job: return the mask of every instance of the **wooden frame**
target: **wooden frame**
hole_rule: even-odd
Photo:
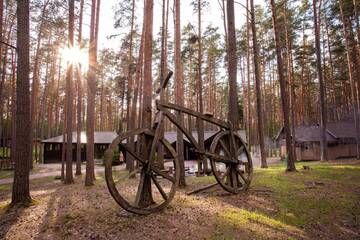
[[[235,133],[232,123],[220,120],[208,115],[197,112],[179,105],[161,101],[156,101],[156,106],[158,110],[156,114],[156,119],[151,129],[139,129],[124,133],[117,137],[110,146],[105,155],[105,175],[108,187],[111,194],[118,204],[126,210],[138,214],[147,214],[161,210],[170,202],[174,195],[178,184],[180,175],[179,162],[176,152],[161,134],[164,127],[165,118],[169,119],[188,139],[194,147],[200,159],[210,158],[213,173],[219,185],[225,190],[235,194],[247,190],[251,182],[253,169],[251,157],[244,142],[239,135]],[[114,150],[120,145],[122,145],[122,149],[132,156],[135,160],[139,162],[140,170],[135,170],[135,175],[140,172],[140,182],[136,195],[135,204],[132,204],[123,197],[116,188],[112,172],[112,161]],[[209,150],[201,149],[199,142],[195,139],[190,131],[186,129],[185,125],[178,121],[178,116],[170,111],[173,110],[180,114],[187,114],[196,118],[213,124],[217,126],[221,129],[215,136]],[[170,152],[173,157],[175,169],[172,176],[163,172],[155,166],[155,159],[158,155],[159,144],[161,144]],[[172,183],[171,192],[167,196],[161,187],[154,176],[154,173],[168,180]],[[141,153],[137,153],[125,145],[124,140],[135,139],[135,135],[139,141],[140,135],[146,139],[140,140],[140,145]],[[155,203],[152,198],[151,182],[153,182],[163,197],[165,202],[159,203]],[[164,90],[172,74],[171,71],[157,92],[159,95]],[[218,164],[224,165],[226,169],[223,173],[219,170]],[[246,161],[238,158],[245,156]],[[150,151],[145,150],[151,145]],[[208,186],[202,189],[208,189]],[[129,175],[134,176],[131,172]]]

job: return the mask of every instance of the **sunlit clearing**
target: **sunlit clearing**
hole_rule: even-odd
[[[60,52],[63,64],[67,65],[68,64],[72,64],[75,66],[80,66],[82,71],[85,72],[88,68],[88,53],[85,49],[75,45],[75,46],[68,48],[70,47],[64,47],[60,49]]]

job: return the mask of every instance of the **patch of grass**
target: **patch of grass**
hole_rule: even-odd
[[[11,184],[4,184],[0,185],[0,191],[10,190],[11,188]]]
[[[13,176],[13,171],[7,170],[0,170],[0,179],[12,178]]]
[[[10,203],[6,203],[4,204],[0,204],[0,214],[2,214],[8,210],[10,206]]]
[[[257,169],[255,172],[252,187],[265,187],[271,189],[274,193],[272,196],[279,210],[275,217],[279,221],[288,223],[294,226],[306,226],[312,223],[319,221],[323,223],[330,223],[336,218],[340,218],[352,211],[360,212],[360,206],[357,205],[357,196],[351,191],[355,188],[360,188],[360,166],[355,165],[333,164],[314,162],[310,163],[296,163],[298,171],[293,173],[286,173],[284,165],[280,164],[272,166],[268,169]],[[301,170],[303,165],[311,166],[311,170]]]
[[[253,223],[268,226],[274,229],[289,231],[296,231],[297,229],[278,220],[269,217],[264,214],[254,211],[248,211],[244,209],[242,209],[228,208],[224,213],[220,215],[221,221],[225,221],[229,224],[236,226],[246,227],[248,225]]]
[[[215,177],[213,176],[209,176],[195,177],[191,176],[193,177],[187,177],[186,180],[188,185],[201,185],[215,183],[216,181]]]

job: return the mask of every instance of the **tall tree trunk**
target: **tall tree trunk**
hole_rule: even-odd
[[[12,162],[16,163],[15,162],[14,156],[14,152],[16,148],[16,141],[17,143],[16,136],[16,53],[14,49],[12,49],[12,55],[11,53],[12,59],[11,57],[12,67],[12,84],[11,90],[12,94],[11,99],[12,97],[11,112],[11,117],[12,115],[11,124],[11,151],[10,155]]]
[[[137,109],[136,107],[138,102],[139,94],[139,90],[141,83],[141,78],[143,71],[144,50],[144,46],[145,28],[145,22],[143,22],[142,31],[140,42],[140,46],[139,50],[137,63],[136,70],[134,86],[134,95],[132,100],[132,104],[133,108],[131,110],[131,121],[135,123],[136,121]],[[130,142],[132,143],[135,141],[132,139],[130,139]],[[134,124],[134,128],[139,127],[141,126],[136,126],[136,124]],[[137,122],[139,122],[140,118],[140,114],[139,113],[139,117]],[[131,146],[135,151],[135,146]]]
[[[30,71],[29,56],[30,41],[29,26],[29,0],[17,1],[17,41],[18,63],[17,72],[16,93],[17,97],[16,106],[16,149],[14,149],[15,170],[14,175],[14,179],[12,193],[12,204],[21,204],[28,205],[31,201],[29,186],[29,177],[31,154],[30,147],[31,149],[31,127],[30,104],[29,100],[30,98],[30,92],[29,90],[30,86],[29,75]]]
[[[227,11],[228,33],[228,49],[227,47],[228,61],[229,92],[228,113],[228,118],[233,125],[235,129],[239,129],[238,102],[237,104],[238,99],[237,82],[237,67],[236,44],[235,20],[234,9],[234,0],[227,0]]]
[[[133,76],[132,78],[133,72],[132,68],[133,64],[133,35],[134,29],[135,7],[135,0],[132,0],[132,7],[131,22],[130,37],[129,56],[128,77],[127,75],[129,89],[127,95],[127,117],[128,123],[127,130],[133,130],[135,127],[135,119],[133,119],[131,114],[133,113],[132,109],[135,108],[136,110],[136,105],[132,105],[132,97],[134,98],[133,94],[134,90],[134,87],[135,83],[133,83]],[[126,157],[126,167],[131,173],[134,169],[134,158],[129,153]],[[134,139],[130,139],[130,147],[133,151],[134,149]]]
[[[287,0],[285,0],[284,4],[283,5],[284,21],[285,29],[285,37],[287,53],[287,74],[289,86],[289,96],[290,108],[291,114],[290,112],[291,126],[291,130],[292,136],[295,136],[295,108],[296,104],[295,100],[294,83],[293,77],[294,71],[293,73],[292,52],[292,42],[291,44],[289,29],[290,25],[288,24],[287,7]],[[295,160],[296,158],[296,146],[295,137],[292,137],[293,152],[293,156]]]
[[[168,61],[164,58],[166,57],[165,50],[165,46],[167,39],[166,18],[166,0],[163,0],[162,5],[162,19],[161,40],[161,49],[160,70],[160,86],[162,85],[166,76],[166,71],[165,73],[166,67],[166,61]],[[163,169],[164,167],[164,149],[162,144],[160,144],[158,148],[158,157],[159,167]],[[164,125],[162,125],[160,132],[160,138],[164,138]],[[161,91],[160,100],[161,101],[165,100],[164,99],[164,91]]]
[[[249,11],[246,11],[246,31],[247,51],[246,61],[247,71],[247,142],[249,149],[250,152],[251,150],[251,82],[250,63],[250,24],[249,19],[250,19],[249,15]],[[249,9],[249,0],[247,0],[246,5],[246,9]]]
[[[357,54],[357,47],[355,42],[354,35],[352,28],[351,22],[349,18],[345,16],[344,7],[344,1],[340,0],[339,7],[340,5],[340,11],[345,39],[348,65],[352,99],[352,105],[354,117],[355,126],[357,134],[356,133],[357,149],[357,159],[360,159],[360,133],[359,104],[357,84],[359,88],[360,79],[360,75],[359,64]]]
[[[334,65],[333,58],[333,54],[331,50],[330,40],[329,27],[329,21],[326,15],[324,13],[325,27],[327,38],[327,48],[329,56],[330,72],[330,80],[332,88],[331,92],[331,96],[332,102],[334,107],[337,107],[336,100],[335,88]],[[338,116],[337,111],[338,110],[334,109],[334,113],[335,121],[339,120]]]
[[[197,82],[198,88],[198,108],[200,113],[203,114],[204,112],[203,107],[203,90],[202,69],[203,52],[202,49],[202,29],[201,20],[202,22],[201,15],[202,15],[201,10],[202,8],[201,4],[201,0],[198,0],[198,54],[198,84]],[[200,149],[200,151],[204,151],[205,149],[204,140],[205,142],[204,135],[204,121],[201,119],[197,118],[198,138],[199,145]],[[205,158],[201,155],[200,158],[201,161],[203,166],[203,171],[204,173],[208,173],[207,159]],[[183,93],[183,89],[181,93],[182,95]],[[198,168],[200,173],[200,168]]]
[[[32,85],[31,98],[31,126],[33,131],[33,135],[36,139],[37,137],[37,127],[36,123],[37,121],[36,117],[38,109],[38,105],[39,83],[39,72],[40,68],[41,50],[41,45],[42,35],[44,30],[44,26],[45,18],[44,19],[45,12],[50,1],[51,0],[46,0],[42,8],[41,17],[38,35],[37,36],[37,44],[34,62],[33,77]],[[35,161],[37,161],[38,157],[38,148],[37,141],[32,141],[32,148],[35,149]],[[30,162],[31,170],[33,167],[33,159],[31,159],[31,164]]]
[[[315,40],[316,56],[317,74],[319,83],[320,95],[320,124],[321,132],[320,149],[321,153],[320,154],[320,161],[328,161],[327,150],[327,141],[326,136],[327,126],[327,122],[326,99],[326,93],[323,75],[323,71],[321,62],[321,57],[320,34],[320,18],[317,12],[317,0],[313,0],[314,27],[315,33]],[[319,12],[320,10],[322,8],[319,8]]]
[[[77,135],[76,156],[76,171],[75,175],[81,175],[81,160],[82,162],[81,155],[81,137],[82,123],[81,119],[82,113],[82,70],[80,65],[78,65],[76,69],[77,73],[77,104]],[[79,25],[78,46],[81,50],[82,44],[82,28],[83,18],[84,0],[80,0],[80,8]]]
[[[41,119],[41,116],[46,116],[46,105],[50,105],[50,104],[47,100],[47,96],[50,91],[49,92],[49,87],[51,83],[51,81],[49,85],[49,74],[51,78],[52,71],[54,69],[51,65],[51,70],[49,70],[49,66],[52,59],[50,56],[50,51],[49,51],[46,58],[46,66],[45,75],[44,88],[40,101],[40,106],[39,113],[37,118],[38,120],[37,125],[39,128],[39,135],[40,139],[44,139],[44,131],[45,119]],[[39,162],[43,164],[43,150],[42,145],[40,142],[39,151]],[[51,36],[48,41],[48,45],[50,45],[51,40]]]
[[[182,68],[183,70],[181,59],[181,14],[180,16],[181,9],[180,0],[175,0],[175,50],[174,54],[175,62],[175,103],[182,106],[183,104],[183,96],[184,92],[183,87],[183,77]],[[180,167],[180,179],[179,186],[182,188],[186,186],[185,176],[184,155],[183,134],[180,129],[177,129],[177,142],[176,148],[180,164],[179,169]],[[177,115],[178,121],[183,124],[184,119],[182,113],[178,111]]]
[[[154,5],[153,0],[145,0],[145,13],[144,18],[145,24],[144,47],[144,69],[143,92],[143,98],[142,121],[142,127],[151,129],[152,107],[152,55],[153,51],[152,47],[153,35],[153,9]],[[144,168],[141,174],[141,180],[143,184],[139,184],[138,194],[135,201],[137,206],[141,206],[145,207],[151,205],[153,202],[151,187],[151,180],[150,176],[146,173]],[[142,153],[144,158],[146,153],[145,146],[150,143],[145,139],[141,139]]]
[[[260,64],[258,46],[256,28],[256,24],[254,4],[253,0],[250,0],[251,10],[251,18],[252,38],[253,42],[254,68],[255,73],[256,93],[257,108],[258,126],[259,140],[261,156],[261,168],[267,168],[266,155],[266,153],[264,141],[264,127],[263,120],[264,122],[263,115],[262,107],[261,82],[260,69],[259,62]]]
[[[293,153],[291,139],[290,125],[289,116],[289,106],[288,95],[286,89],[286,81],[284,75],[283,61],[282,56],[280,43],[280,39],[278,27],[275,0],[270,0],[272,12],[272,18],[274,33],[274,37],[276,50],[277,62],[278,74],[280,85],[281,97],[283,116],[284,124],[284,128],[286,140],[286,149],[288,157],[287,164],[287,171],[295,171],[296,169],[295,164],[295,160],[293,156]]]
[[[87,96],[87,125],[86,132],[87,136],[86,157],[86,170],[85,185],[88,186],[94,185],[95,178],[94,169],[94,142],[95,120],[95,105],[96,83],[96,66],[97,62],[96,55],[97,48],[96,47],[97,44],[96,39],[96,21],[97,1],[96,0],[92,0],[91,11],[90,36],[89,60],[89,64],[87,84],[88,91]]]
[[[72,122],[73,111],[73,67],[72,63],[68,63],[68,67],[66,75],[66,103],[67,107],[66,124],[66,157],[65,180],[65,184],[70,184],[74,182],[73,178],[72,165],[72,143],[73,121]],[[74,46],[74,0],[69,0],[69,38],[68,47],[70,48]]]

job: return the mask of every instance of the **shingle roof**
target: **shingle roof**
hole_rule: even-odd
[[[319,126],[299,126],[295,127],[295,138],[296,142],[317,142],[321,140],[321,134],[320,130],[321,130]],[[329,132],[326,132],[326,135],[327,141],[331,142],[332,141],[336,141],[336,137],[335,139]]]
[[[111,144],[112,141],[116,138],[117,134],[116,132],[94,132],[94,143],[99,144]],[[63,135],[62,135],[48,139],[41,141],[44,143],[62,143],[63,141]],[[81,132],[81,143],[86,143],[86,132],[82,131],[84,132]],[[73,132],[72,137],[72,142],[75,143],[76,143],[77,139],[77,133],[75,132]],[[66,139],[65,137],[65,141],[66,143]]]
[[[327,141],[331,142],[332,141],[336,141],[343,138],[356,138],[356,132],[354,123],[350,122],[334,122],[332,123],[327,123],[327,129],[326,133]],[[309,126],[303,125],[295,127],[295,138],[296,142],[316,142],[320,141],[320,125],[311,125]],[[278,141],[283,137],[283,128],[282,128],[276,138]]]
[[[327,126],[328,131],[332,134],[336,136],[336,138],[356,138],[356,131],[355,124],[351,122],[339,122],[337,123],[328,123]]]

